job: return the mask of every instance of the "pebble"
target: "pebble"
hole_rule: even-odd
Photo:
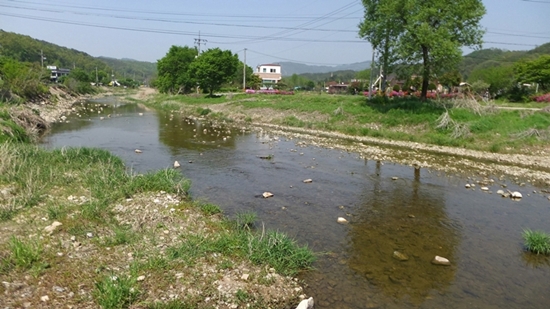
[[[143,275],[140,276],[136,278],[138,279],[135,280],[140,281],[141,281],[145,280],[145,276]]]
[[[44,296],[40,296],[42,297],[40,298],[42,302],[46,302],[49,301],[49,296],[45,295]]]
[[[337,222],[339,223],[343,223],[341,224],[346,223],[349,221],[347,220],[346,219],[342,217],[338,217]]]

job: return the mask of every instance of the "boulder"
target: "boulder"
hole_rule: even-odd
[[[181,166],[179,162],[177,161],[175,161],[173,165],[175,169],[176,168],[179,168]]]
[[[314,302],[313,297],[310,297],[310,298],[302,300],[296,308],[297,309],[313,309],[314,307]]]
[[[265,198],[273,197],[274,195],[273,193],[269,192],[265,192],[261,195]]]

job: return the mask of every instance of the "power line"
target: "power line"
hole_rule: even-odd
[[[322,63],[305,61],[289,59],[290,58],[285,58],[277,56],[267,54],[252,50],[248,49],[247,50],[247,51],[252,52],[256,54],[260,55],[277,59],[287,61],[302,63],[306,64],[321,65],[326,65],[330,66],[335,65],[341,65],[341,63]]]
[[[64,4],[55,4],[48,2],[47,4],[39,2],[9,0],[10,3],[16,2],[17,3],[46,6],[48,8],[55,7],[84,9],[102,11],[132,13],[138,13],[162,15],[175,16],[207,17],[214,17],[219,21],[219,17],[230,18],[245,18],[248,20],[251,18],[257,18],[263,21],[268,17],[272,19],[285,20],[310,20],[313,16],[295,16],[291,15],[281,16],[269,16],[247,15],[233,15],[211,14],[205,14],[173,12],[154,11],[144,10],[134,10],[126,8],[122,9],[105,7],[99,7]],[[39,10],[45,10],[43,7]]]
[[[196,35],[196,32],[191,32],[172,30],[161,29],[141,28],[130,27],[112,26],[80,22],[56,19],[25,15],[17,14],[11,14],[0,12],[0,15],[19,18],[65,24],[111,29],[144,32],[167,34],[191,36]],[[364,43],[364,40],[322,40],[302,38],[273,37],[274,40],[282,41],[299,42],[331,43]],[[247,39],[258,40],[264,37],[257,37],[246,35],[227,35],[210,33],[204,35],[209,37],[231,39]],[[228,44],[225,42],[213,42],[220,44]]]
[[[353,33],[357,31],[346,30],[330,29],[306,28],[290,27],[272,26],[252,25],[236,24],[220,23],[206,22],[188,21],[164,19],[147,17],[143,17],[125,16],[108,14],[90,13],[85,13],[74,11],[59,10],[49,9],[21,7],[17,6],[0,4],[0,7],[5,7],[43,12],[62,13],[69,13],[77,15],[93,16],[98,17],[106,17],[118,19],[164,22],[169,23],[187,24],[204,25],[228,27],[256,28],[269,29],[300,30],[305,31],[335,32],[344,32]]]

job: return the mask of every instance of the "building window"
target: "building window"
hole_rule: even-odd
[[[265,67],[264,69],[263,67],[263,73],[266,73],[267,72]]]
[[[276,73],[276,69],[272,68],[270,70],[271,73]]]

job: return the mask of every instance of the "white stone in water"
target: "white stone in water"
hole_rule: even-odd
[[[480,188],[482,191],[488,191],[489,189],[490,188],[484,186]]]
[[[497,193],[498,194],[502,196],[506,195],[504,194],[506,193],[502,190],[498,190]]]
[[[179,168],[181,166],[179,162],[177,161],[175,161],[173,165],[175,169],[176,168]]]
[[[394,177],[396,176],[392,177],[392,180],[398,180],[398,177]]]
[[[466,184],[465,187],[465,188],[469,188],[472,186],[470,184]]]
[[[340,223],[346,223],[349,221],[347,220],[346,219],[342,217],[338,217],[337,222]]]
[[[514,199],[520,199],[522,198],[522,194],[520,193],[521,192],[515,191],[511,193],[510,197]]]
[[[135,149],[135,153],[142,153],[142,150],[138,149]]]
[[[269,192],[265,192],[262,194],[264,198],[266,198],[273,197],[274,195],[273,193]]]
[[[447,259],[443,257],[439,256],[435,256],[431,263],[436,265],[440,265],[447,266],[451,265],[450,261]]]
[[[314,307],[314,302],[313,297],[310,297],[310,298],[303,300],[302,300],[296,308],[297,309],[313,309]]]
[[[312,179],[306,179],[302,181],[305,183],[312,183]]]
[[[143,116],[143,113],[139,113],[139,116]]]

